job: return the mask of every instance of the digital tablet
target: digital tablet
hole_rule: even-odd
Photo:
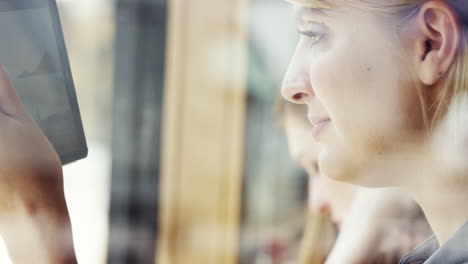
[[[54,0],[0,0],[0,62],[7,70],[21,100],[27,110],[51,142],[58,154],[63,164],[75,161],[87,156],[87,147],[68,59],[56,4]]]

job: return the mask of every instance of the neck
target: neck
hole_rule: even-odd
[[[442,245],[455,234],[460,227],[468,220],[468,166],[468,162],[456,157],[467,157],[466,153],[457,153],[458,155],[449,155],[445,156],[438,153],[433,155],[434,152],[427,148],[418,148],[414,147],[399,153],[391,157],[387,156],[375,162],[371,162],[372,166],[367,166],[368,170],[363,173],[364,179],[369,184],[365,187],[377,187],[388,186],[399,187],[407,190],[414,198],[423,210],[428,221],[438,240],[440,245]],[[382,179],[386,179],[384,183],[380,182]],[[378,175],[382,177],[374,177]]]
[[[466,169],[458,170],[434,166],[435,162],[430,162],[430,166],[423,166],[427,169],[418,172],[416,176],[415,184],[411,186],[407,186],[408,190],[412,193],[415,199],[422,209],[441,246],[454,235],[463,224],[468,221],[468,174]]]

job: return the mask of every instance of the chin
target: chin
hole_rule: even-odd
[[[391,159],[386,157],[374,158],[370,157],[366,158],[359,158],[359,155],[355,155],[336,149],[324,147],[319,157],[319,166],[322,173],[327,177],[333,180],[348,183],[362,187],[371,188],[393,187],[397,186],[392,181],[394,175],[401,174],[398,170],[398,166],[394,166],[394,161]]]
[[[348,163],[344,157],[344,155],[337,150],[329,147],[324,147],[320,153],[318,163],[319,163],[320,171],[327,177],[333,180],[342,182],[353,183],[353,180],[346,165]]]
[[[321,152],[319,158],[319,166],[322,173],[327,177],[333,180],[347,183],[364,187],[371,187],[372,184],[368,182],[369,178],[365,177],[366,173],[364,173],[365,165],[368,162],[360,162],[355,155],[340,150],[336,148],[324,147]]]

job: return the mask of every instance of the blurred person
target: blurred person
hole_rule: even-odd
[[[333,179],[368,187],[399,187],[408,191],[421,206],[435,234],[404,258],[401,263],[445,263],[468,263],[468,211],[466,207],[468,199],[468,145],[468,75],[468,3],[461,0],[390,0],[386,1],[370,0],[291,0],[298,5],[297,25],[302,35],[284,81],[282,91],[284,97],[293,102],[308,105],[308,118],[313,127],[309,131],[320,145],[319,164],[322,173]]]
[[[61,162],[53,147],[37,125],[29,115],[21,103],[12,84],[3,67],[0,66],[0,189],[0,233],[4,240],[13,263],[56,264],[70,264],[77,263],[73,246],[70,220],[64,194]]]
[[[300,166],[305,169],[309,177],[309,207],[311,218],[317,219],[308,221],[310,226],[306,226],[300,257],[300,263],[322,263],[316,254],[323,254],[326,250],[321,249],[330,239],[331,234],[321,229],[326,226],[322,219],[326,215],[331,215],[332,222],[337,225],[340,232],[329,258],[331,263],[396,263],[415,246],[432,233],[419,206],[404,192],[393,189],[386,189],[370,190],[345,183],[337,182],[321,175],[317,161],[320,147],[314,140],[311,134],[311,126],[306,117],[307,110],[305,106],[284,102],[279,104],[279,111],[286,134],[291,155]]]
[[[314,142],[310,132],[311,127],[306,118],[306,108],[283,101],[279,107],[281,112],[282,125],[285,131],[289,150],[293,160],[305,170],[309,177],[309,194],[308,201],[310,209],[315,213],[325,214],[329,214],[334,224],[340,225],[347,216],[352,205],[353,199],[358,187],[345,183],[341,183],[325,177],[320,177],[320,170],[317,161],[320,148],[318,144]]]

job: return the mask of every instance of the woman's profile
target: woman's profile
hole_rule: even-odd
[[[293,0],[297,7],[297,26],[301,36],[282,88],[282,95],[291,102],[307,104],[309,121],[313,126],[311,133],[321,145],[319,164],[324,174],[333,179],[368,187],[399,187],[408,191],[421,206],[435,235],[405,259],[401,263],[463,263],[468,260],[468,251],[462,247],[468,240],[468,211],[465,206],[468,199],[468,175],[465,157],[467,133],[461,118],[468,107],[465,100],[468,84],[468,5],[466,1],[448,0],[332,0],[328,1],[312,0]]]

